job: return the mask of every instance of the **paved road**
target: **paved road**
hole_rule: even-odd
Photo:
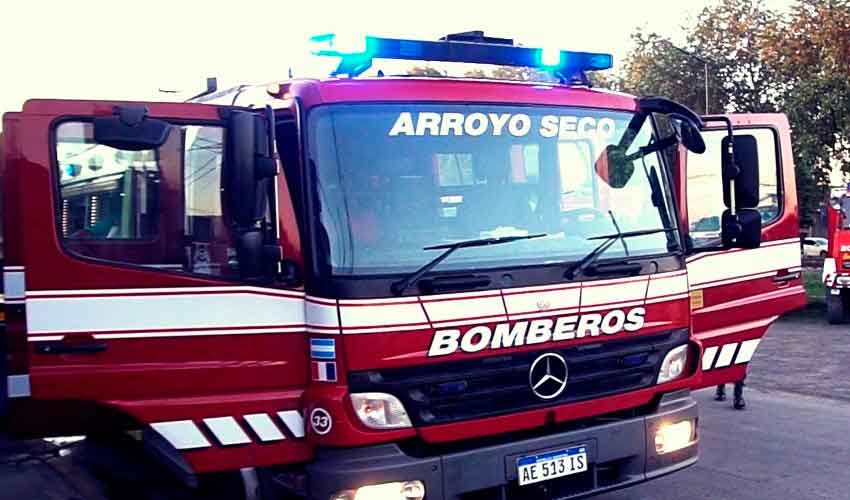
[[[850,325],[830,326],[818,311],[809,311],[783,318],[770,329],[751,363],[745,396],[749,406],[743,413],[731,409],[731,402],[714,402],[712,389],[700,391],[696,396],[700,404],[701,424],[701,450],[698,464],[682,472],[635,487],[598,497],[602,500],[696,500],[700,499],[773,500],[781,498],[796,499],[850,499],[850,390]]]
[[[772,327],[761,344],[749,368],[749,384],[767,391],[781,391],[801,393],[806,395],[840,399],[850,401],[850,324],[840,325],[828,325],[825,310],[805,310],[783,318]],[[846,444],[850,448],[850,438]]]
[[[850,326],[828,326],[820,314],[786,317],[773,327],[759,349],[750,368],[749,386],[745,395],[750,406],[743,412],[731,410],[731,402],[713,402],[711,389],[697,393],[701,414],[701,451],[699,463],[689,469],[655,481],[595,498],[602,500],[711,500],[850,499],[850,359]],[[65,500],[76,499],[93,500],[98,496],[87,494],[85,481],[79,481],[80,474],[71,467],[67,458],[57,457],[49,447],[32,448],[6,442],[0,436],[0,500]]]
[[[850,495],[850,434],[850,403],[808,397],[789,393],[765,392],[752,388],[746,395],[750,408],[742,412],[732,410],[730,402],[718,403],[712,400],[713,394],[710,389],[698,392],[701,417],[701,445],[699,462],[687,470],[631,488],[596,497],[600,500],[765,500],[788,499],[813,500],[846,500]]]

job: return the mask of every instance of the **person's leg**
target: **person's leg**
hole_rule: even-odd
[[[743,397],[744,380],[739,381],[735,382],[734,389],[734,396],[733,407],[738,410],[742,410],[746,407],[746,403]]]
[[[718,401],[724,401],[726,400],[725,389],[725,384],[719,384],[721,385],[717,385],[716,389],[715,400]]]

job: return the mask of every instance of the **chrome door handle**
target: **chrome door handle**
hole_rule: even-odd
[[[800,278],[801,274],[799,271],[791,273],[783,272],[778,272],[772,279],[773,283],[777,285],[786,285],[790,282],[799,278]]]

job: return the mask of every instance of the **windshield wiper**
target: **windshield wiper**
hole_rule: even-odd
[[[392,284],[391,291],[396,295],[401,295],[406,289],[415,284],[427,273],[457,250],[463,248],[485,246],[502,244],[520,240],[530,239],[543,237],[548,235],[545,233],[538,234],[497,237],[464,240],[452,243],[424,247],[423,250],[432,250],[445,249],[447,250],[436,257],[402,280]]]
[[[641,236],[653,234],[673,232],[677,230],[673,228],[659,228],[655,229],[640,230],[625,232],[618,232],[614,234],[595,236],[586,239],[591,240],[605,240],[579,261],[568,268],[564,273],[564,277],[571,280],[577,275],[581,273],[596,261],[600,255],[616,242],[625,238]]]

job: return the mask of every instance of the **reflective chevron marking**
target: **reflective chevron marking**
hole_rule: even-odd
[[[195,424],[190,420],[183,420],[179,421],[157,422],[150,425],[156,431],[172,445],[179,450],[185,450],[210,447],[211,444]]]
[[[207,436],[214,437],[214,441],[222,446],[230,446],[281,441],[288,439],[283,430],[288,431],[291,436],[297,439],[304,438],[305,434],[303,418],[300,412],[295,410],[277,411],[277,421],[269,413],[256,413],[243,415],[240,419],[230,416],[202,418],[202,424],[191,420],[166,421],[149,424],[152,428],[178,450],[191,450],[215,446]],[[251,429],[253,436],[249,434],[246,429]]]
[[[264,413],[260,413],[258,414],[249,414],[244,416],[244,418],[253,431],[259,438],[261,441],[266,442],[284,440],[285,436],[275,424],[268,414]]]
[[[212,433],[220,444],[226,446],[251,443],[252,441],[236,421],[233,417],[216,417],[214,418],[206,418],[203,420],[207,427]]]
[[[705,349],[702,359],[702,370],[705,371],[729,367],[735,365],[744,364],[750,362],[761,340],[762,339],[752,339],[741,342],[728,343],[721,346],[711,346]]]
[[[279,417],[295,438],[302,438],[305,436],[304,421],[300,412],[293,410],[284,411],[278,412]]]

